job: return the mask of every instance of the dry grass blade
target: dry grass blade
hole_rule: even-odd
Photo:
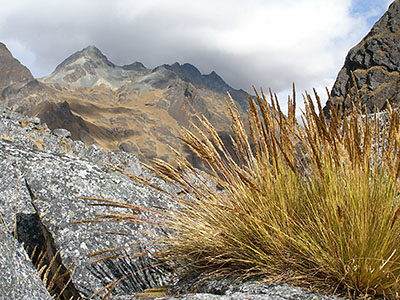
[[[67,270],[66,274],[64,274],[65,277],[67,273],[68,274],[70,274],[70,275],[67,281],[64,285],[61,291],[54,296],[56,296],[55,300],[59,300],[62,296],[65,290],[66,290],[70,283],[72,279],[73,273],[74,275],[75,270],[72,270],[71,274],[70,272],[72,268],[72,265],[70,265],[70,266]],[[79,298],[76,300],[80,300]]]
[[[146,185],[151,187],[156,190],[166,193],[168,193],[167,192],[155,185],[145,179],[132,174],[128,173],[122,169],[109,163],[105,162],[103,162],[104,164],[117,171],[125,175],[131,179]],[[144,166],[149,168],[151,166],[145,165]],[[99,199],[91,199],[94,200],[101,200]]]
[[[57,299],[83,300],[80,296],[67,296],[66,294],[71,294],[71,291],[65,294],[64,293],[68,287],[72,279],[72,274],[71,272],[72,268],[72,264],[65,270],[64,266],[59,263],[60,253],[57,251],[48,263],[47,265],[45,262],[47,258],[48,251],[39,251],[35,260],[34,260],[36,253],[38,249],[36,245],[30,255],[30,259],[36,263],[34,265],[37,270],[38,274],[41,278],[44,285],[48,291],[50,295]],[[64,269],[64,273],[60,274],[60,273]],[[64,278],[68,278],[67,282]]]
[[[8,232],[9,230],[7,225],[3,217],[3,215],[1,211],[0,212],[0,220],[2,225],[4,226],[4,230]]]

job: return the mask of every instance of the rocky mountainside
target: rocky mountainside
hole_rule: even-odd
[[[355,92],[351,73],[353,72],[357,85],[362,104],[366,106],[368,112],[373,112],[375,108],[379,110],[385,109],[388,100],[392,106],[398,107],[400,103],[400,0],[395,0],[390,6],[388,10],[374,26],[364,39],[360,43],[350,50],[345,60],[344,66],[340,71],[331,92],[331,100],[327,102],[324,112],[327,117],[332,106],[333,105],[344,103],[344,110],[350,106],[349,98],[350,94],[354,100]]]
[[[231,88],[214,71],[208,75],[201,74],[198,69],[189,64],[162,65],[153,69],[148,69],[138,62],[123,66],[118,66],[109,61],[96,47],[90,46],[73,54],[65,60],[47,77],[10,84],[2,92],[3,102],[15,111],[32,116],[37,116],[52,129],[63,128],[70,130],[73,139],[82,140],[87,146],[94,143],[106,150],[120,150],[136,154],[141,159],[148,159],[158,157],[172,162],[172,155],[169,145],[190,156],[188,151],[177,138],[182,127],[189,127],[192,122],[196,123],[196,116],[204,116],[212,122],[223,137],[227,138],[230,131],[230,118],[225,102],[227,90],[233,95],[242,113],[247,105],[247,95],[244,91]]]
[[[24,66],[16,59],[15,59],[7,48],[6,45],[0,42],[0,90],[5,87],[11,84],[24,81],[26,80],[33,79],[33,77],[29,69]]]

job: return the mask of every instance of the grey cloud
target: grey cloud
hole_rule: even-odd
[[[215,47],[213,40],[204,34],[208,29],[217,31],[235,25],[240,19],[240,8],[228,7],[232,1],[226,1],[226,13],[222,9],[222,3],[218,8],[221,12],[208,15],[204,15],[204,8],[199,16],[192,12],[185,15],[185,9],[177,6],[179,1],[173,1],[172,7],[161,6],[143,10],[132,19],[128,18],[129,12],[119,11],[118,1],[26,1],[19,9],[5,15],[0,14],[0,41],[17,41],[26,47],[26,51],[32,52],[37,59],[28,66],[35,76],[45,76],[52,72],[56,66],[69,55],[91,44],[96,46],[113,62],[120,65],[140,61],[151,68],[164,63],[189,62],[195,65],[205,74],[214,70],[229,84],[236,88],[242,88],[251,92],[251,86],[271,88],[278,92],[289,89],[294,80],[300,87],[309,88],[323,79],[337,74],[319,73],[308,72],[287,62],[285,57],[268,59],[268,53],[257,52],[245,54],[235,53],[232,49]],[[20,53],[19,59],[24,63],[24,53]],[[265,35],[258,38],[269,38],[265,29]],[[261,3],[253,0],[252,5],[258,5]],[[135,5],[129,5],[133,12]],[[234,9],[236,14],[230,14]]]

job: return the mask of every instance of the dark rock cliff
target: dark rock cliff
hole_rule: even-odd
[[[350,96],[354,99],[355,95],[355,91],[351,73],[353,72],[362,104],[366,106],[366,112],[373,112],[375,109],[382,110],[386,108],[387,100],[393,106],[399,106],[400,102],[400,1],[397,0],[392,3],[387,11],[373,27],[367,35],[360,43],[350,50],[345,60],[344,66],[340,71],[331,92],[331,97],[324,109],[325,116],[328,116],[332,105],[343,104],[343,108],[346,109],[350,106]]]

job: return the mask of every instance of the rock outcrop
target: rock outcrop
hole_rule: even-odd
[[[161,194],[131,180],[103,163],[108,162],[133,174],[143,176],[168,189],[173,190],[160,180],[143,170],[136,157],[128,153],[107,153],[95,146],[86,148],[81,141],[73,141],[66,137],[53,135],[46,125],[41,125],[37,119],[30,119],[3,108],[1,112],[0,129],[0,208],[6,228],[13,228],[16,221],[18,239],[32,250],[35,246],[48,252],[48,262],[58,250],[62,256],[59,262],[65,271],[72,264],[75,270],[70,274],[73,280],[67,290],[68,297],[81,295],[88,297],[109,283],[126,275],[150,267],[151,257],[140,258],[137,262],[128,258],[130,254],[142,251],[149,245],[148,235],[156,234],[157,229],[141,224],[128,224],[124,226],[118,223],[70,224],[75,221],[90,220],[95,214],[119,213],[121,209],[100,208],[79,197],[85,197],[120,200],[143,207],[170,207],[171,203],[167,202]],[[150,271],[143,271],[133,278],[129,276],[117,286],[116,293],[123,294],[137,292],[143,289],[166,284],[169,274],[160,269],[151,267]],[[112,261],[107,260],[93,264],[88,256],[91,252],[108,248],[118,248],[117,253],[127,254],[118,260]],[[116,231],[119,235],[108,234]]]
[[[33,79],[33,77],[29,69],[24,66],[16,59],[12,56],[11,52],[7,49],[6,45],[0,42],[0,92],[4,88],[11,84],[21,82],[26,80]]]
[[[355,100],[355,91],[351,73],[353,72],[362,104],[366,106],[366,112],[373,112],[375,109],[382,110],[386,108],[387,100],[392,106],[397,107],[400,103],[400,0],[395,0],[390,6],[387,11],[373,27],[367,35],[360,43],[350,50],[345,60],[344,66],[339,73],[331,92],[331,97],[324,109],[325,116],[328,116],[332,105],[343,104],[343,108],[346,109],[350,106],[350,96]]]

